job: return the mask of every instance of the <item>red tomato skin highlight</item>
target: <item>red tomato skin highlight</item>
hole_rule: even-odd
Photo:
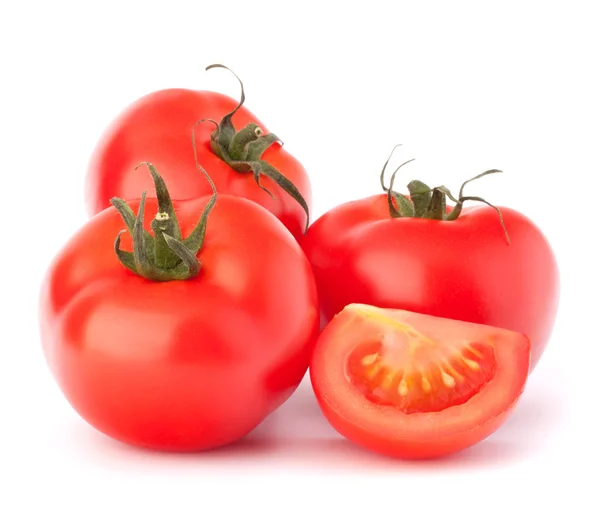
[[[116,117],[103,134],[91,157],[86,180],[86,201],[89,214],[93,215],[110,206],[109,199],[118,196],[126,200],[137,200],[146,189],[150,198],[156,196],[143,171],[132,171],[140,162],[147,161],[153,164],[169,184],[172,200],[185,200],[210,195],[212,191],[205,178],[195,165],[192,146],[192,128],[199,119],[210,118],[218,122],[237,105],[237,100],[215,92],[184,89],[166,89],[151,93],[134,102]],[[213,153],[210,147],[210,136],[215,128],[214,124],[206,122],[197,127],[195,131],[199,162],[212,178],[220,194],[229,194],[247,198],[259,204],[278,217],[297,239],[303,234],[306,221],[305,213],[299,204],[267,177],[261,177],[261,184],[271,191],[275,199],[259,188],[251,173],[239,174]],[[293,182],[311,208],[311,187],[307,172],[299,162],[278,144],[274,144],[263,154],[263,158]],[[266,127],[243,106],[233,117],[234,126],[239,129],[251,122],[256,123],[267,133]]]
[[[524,215],[510,208],[500,207],[511,241],[508,246],[496,210],[486,206],[465,207],[461,216],[455,221],[440,221],[410,218],[390,219],[385,195],[377,195],[340,205],[321,216],[309,229],[301,242],[315,273],[325,323],[350,303],[364,303],[379,307],[404,309],[415,312],[493,326],[519,332],[528,336],[532,343],[532,369],[537,364],[550,338],[558,306],[560,289],[558,268],[554,254],[546,238],[536,225]]]
[[[243,437],[289,397],[305,374],[318,328],[318,305],[316,288],[308,261],[291,235],[275,217],[248,200],[220,195],[209,219],[205,243],[198,256],[203,265],[199,276],[185,281],[151,282],[121,267],[113,251],[113,240],[124,225],[115,209],[106,210],[93,217],[65,246],[51,265],[42,290],[40,312],[43,349],[54,377],[73,408],[96,429],[114,438],[133,445],[168,451],[196,451],[228,444]],[[184,236],[191,231],[209,198],[174,203]],[[149,198],[146,205],[146,228],[157,211],[156,199]],[[124,234],[122,248],[131,251],[130,235]],[[131,206],[137,212],[137,202]]]

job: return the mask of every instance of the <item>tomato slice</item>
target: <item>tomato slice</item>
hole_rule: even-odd
[[[338,432],[355,443],[377,452],[401,458],[431,458],[459,451],[480,441],[500,427],[524,390],[530,366],[530,342],[526,335],[494,327],[435,317],[401,310],[386,309],[360,304],[351,304],[344,308],[323,330],[313,353],[310,370],[312,384],[322,410],[329,421]]]

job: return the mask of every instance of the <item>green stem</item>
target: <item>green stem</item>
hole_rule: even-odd
[[[228,151],[230,157],[234,160],[245,160],[248,152],[248,144],[259,139],[263,134],[262,130],[257,124],[250,123],[234,135],[230,143]]]
[[[399,166],[392,175],[388,189],[384,184],[384,174],[390,159],[398,145],[397,145],[389,156],[380,175],[380,182],[382,187],[387,193],[387,198],[390,217],[394,219],[410,217],[444,221],[453,221],[459,218],[463,210],[464,202],[469,201],[481,202],[495,209],[498,214],[505,236],[508,245],[510,245],[510,238],[500,209],[479,196],[463,196],[464,190],[468,183],[488,175],[503,172],[500,170],[494,169],[486,171],[466,181],[461,185],[458,199],[454,197],[448,188],[444,186],[439,186],[432,188],[418,180],[411,181],[408,185],[410,200],[402,194],[392,191],[396,174],[401,167],[409,161]],[[446,213],[446,202],[447,198],[456,204],[450,213]]]
[[[239,173],[252,173],[258,186],[273,197],[272,193],[260,183],[260,176],[264,175],[271,179],[303,208],[306,215],[306,230],[309,223],[309,210],[305,199],[293,183],[278,170],[261,158],[266,149],[274,143],[280,141],[278,137],[271,133],[265,135],[260,127],[254,123],[250,123],[238,131],[233,124],[232,118],[245,102],[245,93],[243,83],[237,75],[230,69],[220,64],[212,64],[205,69],[221,68],[230,71],[240,83],[241,95],[239,102],[234,109],[223,117],[218,124],[214,120],[204,119],[200,121],[211,121],[217,126],[211,136],[210,145],[214,154],[224,161],[235,171]]]
[[[408,184],[408,188],[412,202],[413,202],[415,210],[415,216],[422,217],[426,211],[432,196],[432,191],[429,186],[418,180],[413,180]]]
[[[165,212],[159,212],[151,223],[151,227],[154,233],[154,249],[155,267],[162,269],[167,269],[174,268],[181,260],[179,256],[170,248],[165,238],[164,234],[177,238],[175,223],[171,217]]]
[[[422,216],[422,218],[430,219],[435,220],[443,220],[445,212],[445,195],[436,188],[434,188],[432,194],[431,198],[425,212]]]
[[[121,199],[115,198],[111,201],[122,217],[132,237],[133,243],[133,253],[120,250],[120,240],[123,230],[119,233],[114,243],[114,250],[119,260],[124,267],[136,274],[150,280],[160,281],[184,280],[197,276],[201,265],[196,256],[204,244],[208,217],[215,204],[217,197],[215,185],[206,172],[202,170],[213,190],[213,195],[203,211],[198,223],[188,238],[183,239],[175,210],[165,182],[151,163],[141,163],[147,166],[154,180],[159,211],[150,224],[154,234],[153,236],[144,229],[144,220],[146,193],[143,193],[137,216],[135,216],[128,204]]]

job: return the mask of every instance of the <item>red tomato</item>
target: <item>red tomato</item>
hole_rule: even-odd
[[[91,158],[86,183],[86,200],[90,214],[95,214],[109,206],[111,197],[118,196],[126,200],[139,199],[147,184],[146,174],[130,170],[142,161],[151,160],[170,184],[171,194],[174,200],[185,200],[211,194],[210,187],[195,165],[192,146],[192,129],[199,119],[212,119],[219,122],[239,105],[234,99],[214,92],[183,89],[166,89],[146,95],[132,104],[116,118],[104,133]],[[267,167],[262,167],[260,182],[271,193],[272,197],[257,185],[250,167],[243,163],[244,157],[238,157],[237,170],[216,154],[211,145],[211,137],[216,131],[214,123],[204,122],[195,129],[199,162],[210,175],[220,194],[229,194],[244,197],[258,203],[279,218],[295,237],[301,237],[307,222],[307,214],[298,201],[272,180]],[[259,143],[266,141],[270,145],[262,156],[250,156],[248,160],[268,164],[291,182],[296,190],[304,198],[306,209],[310,209],[311,189],[307,173],[301,164],[281,147],[258,119],[242,105],[231,118],[237,131],[252,123],[261,130]],[[221,125],[221,132],[228,130]]]
[[[107,209],[91,219],[63,248],[50,268],[41,297],[41,324],[44,350],[51,370],[68,400],[84,419],[103,433],[130,444],[164,450],[200,450],[226,444],[244,436],[290,396],[305,374],[318,328],[318,306],[316,288],[309,263],[294,238],[275,217],[256,204],[237,197],[221,195],[208,219],[205,241],[197,257],[203,264],[197,277],[158,283],[135,274],[120,264],[112,246],[124,224],[116,209]],[[187,235],[201,216],[209,197],[176,203],[176,211],[183,236]],[[145,208],[146,226],[161,227],[156,198],[149,198]],[[120,249],[132,250],[131,236],[125,232]],[[164,271],[155,272],[156,278],[164,277]]]
[[[310,369],[312,384],[324,414],[335,429],[350,440],[373,451],[400,458],[431,458],[459,451],[480,441],[491,434],[503,423],[523,391],[530,366],[530,341],[525,335],[487,326],[433,317],[405,311],[382,309],[361,304],[351,304],[335,317],[322,333],[313,352]]]
[[[532,344],[532,368],[539,360],[551,335],[559,299],[559,276],[555,258],[547,239],[531,220],[515,210],[499,207],[510,239],[508,243],[496,210],[488,206],[466,207],[456,220],[437,220],[409,217],[391,217],[386,194],[381,194],[338,206],[320,217],[309,229],[301,243],[312,265],[318,288],[325,322],[350,303],[363,303],[381,307],[402,309],[436,316],[489,325],[527,334]]]

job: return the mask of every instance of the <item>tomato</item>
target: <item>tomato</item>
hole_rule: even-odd
[[[299,161],[282,148],[276,135],[268,132],[265,126],[243,106],[244,96],[242,85],[242,98],[239,104],[231,98],[215,92],[184,89],[165,89],[148,94],[127,107],[109,126],[98,143],[90,160],[86,183],[86,203],[91,215],[111,206],[109,200],[117,195],[125,199],[138,199],[146,187],[146,176],[140,172],[134,172],[130,169],[142,161],[152,161],[170,184],[170,190],[174,200],[184,200],[210,195],[211,189],[195,165],[192,146],[192,130],[200,119],[211,119],[220,123],[218,129],[210,120],[199,124],[195,129],[199,162],[210,175],[220,193],[244,197],[258,203],[279,218],[295,237],[301,237],[307,224],[311,198],[311,189],[307,173]],[[239,132],[237,149],[229,151],[234,129]],[[267,191],[258,186],[255,176]]]
[[[390,192],[343,204],[324,214],[310,228],[302,242],[315,274],[325,323],[350,303],[363,303],[380,307],[395,308],[508,329],[526,334],[532,342],[532,368],[539,360],[551,335],[559,299],[559,274],[554,254],[545,236],[533,222],[517,211],[506,207],[474,206],[462,208],[465,199],[461,193],[458,217],[449,216],[454,208],[446,208],[444,199],[447,188],[431,189],[417,180],[409,184],[414,205],[405,197]],[[399,214],[402,209],[413,206],[414,215],[422,215],[429,202],[432,219]],[[425,194],[415,191],[424,186]],[[433,203],[437,191],[438,203]],[[415,212],[421,206],[421,214]]]
[[[310,353],[318,332],[318,307],[316,287],[309,263],[294,238],[274,216],[250,200],[220,194],[212,211],[208,214],[215,199],[207,197],[171,204],[161,178],[155,175],[161,201],[150,197],[142,208],[139,201],[129,202],[133,212],[128,216],[126,203],[116,200],[137,243],[127,231],[112,245],[125,225],[116,208],[107,209],[92,218],[64,247],[50,267],[42,293],[40,308],[43,348],[51,370],[69,402],[84,419],[103,433],[130,444],[162,450],[189,451],[216,447],[240,439],[290,396],[307,370]],[[187,256],[185,249],[194,243],[201,246],[197,255]],[[144,220],[133,223],[135,210],[145,209]],[[142,230],[141,223],[155,232],[154,236]],[[193,228],[201,216],[200,227]]]
[[[343,309],[325,328],[317,342],[310,365],[311,381],[322,411],[333,427],[346,438],[370,450],[400,458],[431,458],[459,451],[477,443],[499,428],[510,413],[524,389],[530,365],[530,341],[525,335],[493,327],[434,317],[401,310],[383,309],[362,304],[351,304]]]

